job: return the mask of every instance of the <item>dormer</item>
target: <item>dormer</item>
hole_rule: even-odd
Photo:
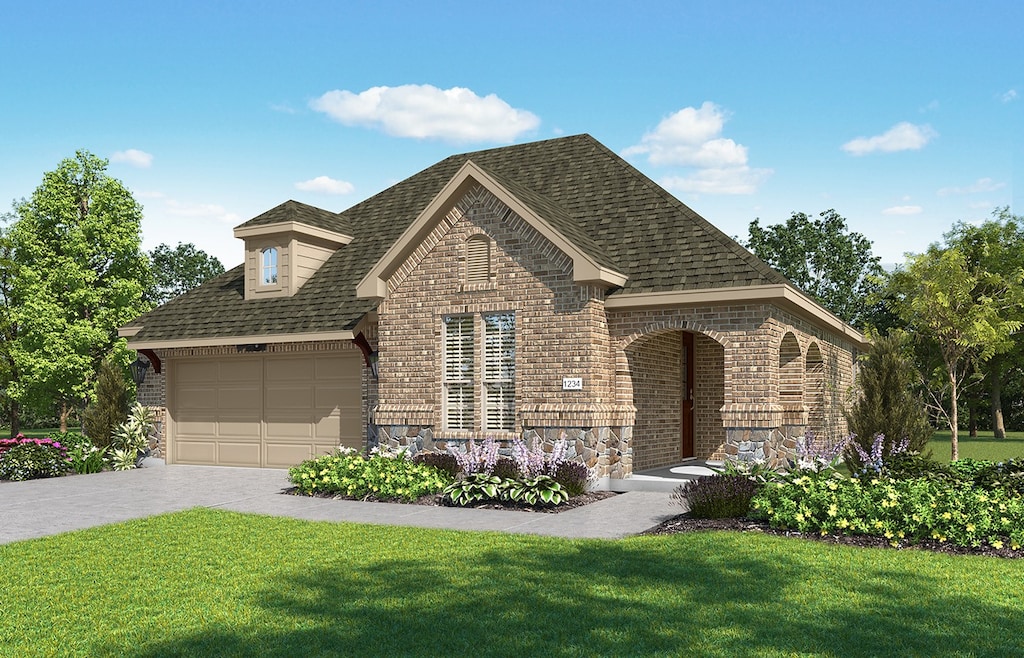
[[[288,201],[233,229],[234,236],[245,241],[245,299],[256,299],[294,295],[336,250],[350,243],[353,239],[346,228],[344,219],[337,214],[294,201]]]

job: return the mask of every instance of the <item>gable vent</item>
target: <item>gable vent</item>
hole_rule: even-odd
[[[466,243],[466,283],[485,283],[489,281],[491,270],[490,240],[485,235],[476,235],[469,238]]]

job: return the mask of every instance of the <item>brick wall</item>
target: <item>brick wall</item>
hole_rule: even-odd
[[[721,409],[724,404],[724,348],[714,340],[699,333],[694,340],[695,361],[694,372],[694,453],[697,458],[706,458],[712,455],[725,440],[725,430],[722,423]]]
[[[632,343],[626,351],[632,377],[636,415],[633,433],[633,466],[636,471],[677,462],[680,458],[681,438],[681,360],[682,354],[681,331],[666,331],[644,337]]]
[[[433,427],[434,438],[466,438],[482,434],[479,412],[474,431],[445,431],[442,420],[442,336],[444,315],[515,312],[516,374],[516,427],[512,433],[487,432],[502,438],[510,438],[531,427],[587,427],[632,424],[632,407],[615,403],[615,362],[603,308],[603,291],[595,286],[578,285],[572,281],[572,261],[485,189],[476,186],[463,197],[388,280],[389,296],[379,308],[380,375],[377,423],[381,425]],[[466,239],[484,234],[491,239],[491,282],[465,284]],[[562,391],[562,377],[582,377],[583,391]],[[478,320],[477,351],[479,361],[481,331]],[[475,399],[483,397],[478,383]]]

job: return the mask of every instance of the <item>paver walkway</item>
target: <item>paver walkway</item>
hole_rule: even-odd
[[[206,507],[319,521],[342,521],[466,530],[486,530],[579,538],[619,538],[641,532],[680,512],[680,508],[670,501],[668,492],[631,492],[557,514],[454,508],[336,500],[283,495],[279,492],[289,486],[286,470],[171,465],[123,472],[112,472],[0,484],[0,544],[197,507]]]

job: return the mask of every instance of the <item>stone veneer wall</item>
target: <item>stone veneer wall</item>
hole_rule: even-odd
[[[596,466],[606,473],[630,474],[631,460],[628,428],[634,423],[633,405],[616,401],[615,359],[604,313],[603,289],[572,281],[572,260],[484,188],[477,186],[466,193],[388,280],[389,296],[379,306],[380,381],[375,420],[380,440],[423,448],[491,436],[507,442],[514,438],[555,437],[565,433],[583,461],[590,450],[598,452]],[[445,430],[443,424],[442,340],[445,315],[515,312],[516,370],[516,422],[513,432],[485,430],[478,410],[475,430]],[[466,240],[482,234],[491,239],[491,279],[485,283],[465,283]],[[582,377],[583,391],[562,391],[562,377]],[[481,372],[481,322],[477,319],[477,372]],[[477,381],[476,399],[483,397]]]

